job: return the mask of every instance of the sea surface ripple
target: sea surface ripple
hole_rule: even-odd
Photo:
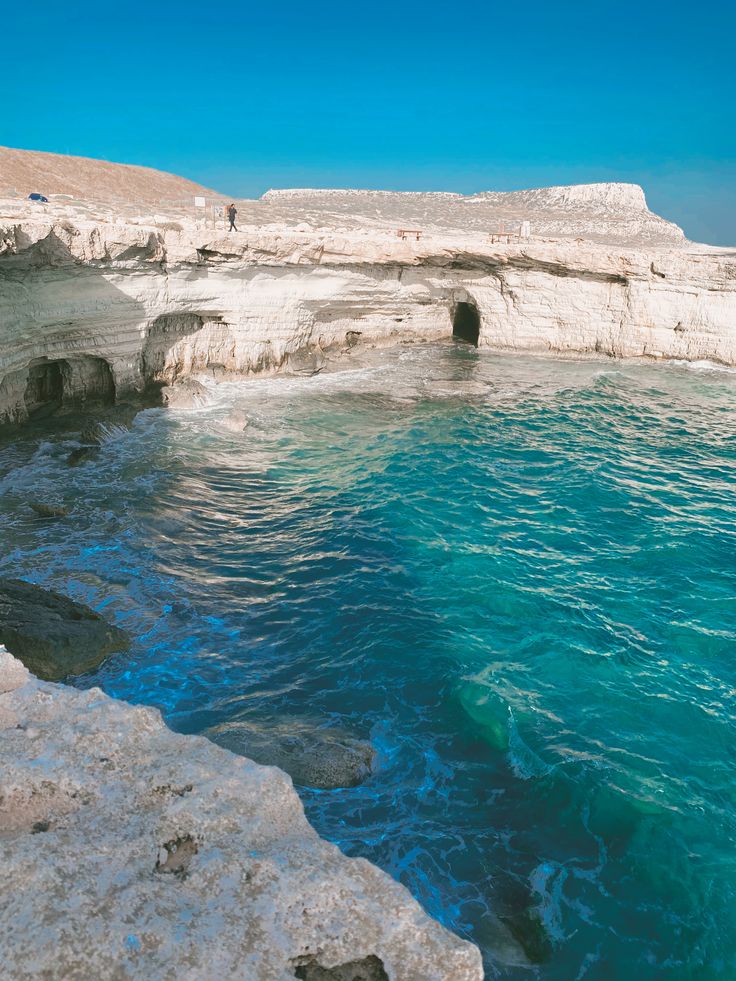
[[[278,740],[291,729],[344,730],[371,741],[377,755],[376,773],[359,787],[327,791],[299,788],[310,821],[348,854],[365,856],[402,881],[434,917],[482,946],[489,978],[623,979],[736,978],[736,373],[710,365],[642,364],[493,354],[453,345],[430,345],[354,355],[348,367],[311,378],[269,378],[214,387],[210,404],[192,411],[144,410],[129,428],[112,428],[98,455],[70,468],[66,459],[78,443],[69,419],[0,446],[0,572],[56,587],[97,609],[133,634],[134,647],[75,684],[100,685],[111,695],[160,707],[173,729],[199,733],[239,721]],[[68,519],[39,520],[28,500],[67,505]],[[235,410],[250,423],[243,434],[226,427]]]

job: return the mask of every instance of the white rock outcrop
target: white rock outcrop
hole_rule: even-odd
[[[21,421],[43,401],[82,399],[135,390],[152,381],[170,383],[201,371],[213,377],[276,369],[312,353],[317,360],[355,345],[449,339],[458,302],[475,306],[480,320],[479,345],[527,351],[596,352],[613,356],[690,359],[736,364],[736,258],[727,251],[674,243],[646,246],[641,235],[629,246],[563,239],[491,244],[488,237],[469,231],[437,231],[404,241],[386,227],[299,229],[293,225],[245,226],[236,235],[203,227],[183,218],[180,222],[119,221],[112,214],[89,220],[60,205],[41,215],[14,201],[15,218],[0,218],[0,421]],[[613,200],[638,200],[631,188],[617,198],[608,186],[596,200],[599,218]],[[573,189],[557,189],[570,210]],[[578,189],[587,210],[590,192]]]
[[[487,191],[472,195],[443,192],[432,193],[349,190],[294,189],[269,191],[254,205],[260,205],[263,218],[294,223],[297,210],[302,221],[316,225],[342,223],[353,227],[410,226],[433,232],[458,230],[485,235],[502,230],[517,232],[522,221],[529,221],[537,237],[584,238],[609,244],[655,246],[681,246],[685,240],[683,230],[650,211],[647,206],[643,189],[638,185],[619,183],[592,184],[550,187],[511,192]],[[250,221],[259,213],[251,206],[247,212]]]
[[[0,199],[0,422],[20,421],[39,410],[64,401],[110,398],[153,382],[170,384],[202,371],[215,378],[286,367],[303,372],[320,369],[326,355],[360,345],[449,338],[459,303],[474,307],[479,325],[478,345],[505,348],[736,363],[736,252],[688,244],[680,228],[650,212],[640,186],[611,183],[472,195],[323,190],[270,191],[259,201],[238,201],[238,233],[225,234],[221,202],[197,209],[168,201],[168,214],[144,217],[139,210],[173,191],[198,188],[171,175],[91,161],[77,167],[72,158],[0,149],[0,158],[18,180],[33,177],[59,188],[76,175],[97,199],[71,201],[62,194],[43,207],[17,199]],[[522,225],[531,229],[531,238],[516,236]]]
[[[83,691],[38,681],[16,660],[0,648],[0,961],[3,978],[187,979],[221,978],[248,981],[291,981],[295,978],[343,981],[480,981],[483,975],[479,951],[430,919],[402,886],[363,859],[348,859],[311,829],[289,778],[279,769],[260,766],[198,737],[176,735],[165,727],[158,712],[113,700],[97,689]]]

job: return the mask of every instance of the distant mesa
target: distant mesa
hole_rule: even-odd
[[[550,187],[509,192],[485,191],[470,196],[447,191],[429,192],[403,192],[374,190],[298,188],[267,191],[260,199],[238,199],[239,225],[283,225],[308,231],[312,229],[420,229],[425,233],[446,232],[492,234],[517,234],[525,222],[535,238],[579,238],[613,244],[678,246],[686,242],[683,230],[648,210],[643,189],[635,184],[606,182],[602,183]],[[178,217],[202,217],[201,203],[218,207],[233,199],[182,177],[149,168],[44,152],[0,147],[0,197],[49,197],[52,204],[88,202],[109,207],[123,215],[136,208],[139,215],[154,212]]]

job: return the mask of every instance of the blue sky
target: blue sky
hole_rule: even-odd
[[[48,0],[7,6],[0,16],[4,62],[0,144],[149,165],[176,172],[233,195],[256,196],[272,186],[348,186],[468,192],[604,180],[633,181],[644,185],[651,208],[683,225],[691,238],[736,245],[736,5],[731,2],[562,2],[376,2],[372,3],[292,2],[257,4],[228,0],[206,3],[164,0],[110,4]]]

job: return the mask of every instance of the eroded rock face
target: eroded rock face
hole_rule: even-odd
[[[482,348],[592,353],[615,356],[709,360],[736,365],[736,253],[685,242],[680,230],[647,211],[639,188],[608,185],[523,192],[506,203],[511,213],[532,218],[533,238],[497,242],[476,224],[484,202],[419,195],[368,196],[347,191],[323,212],[321,205],[333,197],[281,195],[266,204],[281,223],[244,225],[237,235],[198,226],[189,218],[154,223],[113,214],[93,219],[60,208],[3,218],[10,206],[0,200],[0,422],[18,422],[64,404],[124,395],[153,383],[173,384],[191,375],[217,379],[280,369],[309,375],[325,368],[325,352],[348,356],[353,344],[379,345],[451,339],[458,309],[475,310],[470,340]],[[398,238],[391,214],[410,216],[406,209],[419,207],[425,229],[419,240]],[[306,226],[299,219],[307,205],[323,218]],[[367,216],[377,201],[386,227]],[[500,202],[484,195],[491,212]]]
[[[296,352],[288,356],[288,370],[299,375],[313,375],[318,373],[324,369],[327,363],[327,359],[321,350],[312,350],[304,349]]]
[[[127,650],[130,642],[126,633],[108,622],[92,610],[57,592],[20,580],[0,579],[0,642],[39,677],[48,680],[60,680],[68,676],[81,674],[97,667],[112,653]]]
[[[483,975],[479,950],[430,920],[402,886],[364,860],[348,859],[313,831],[287,775],[234,755],[203,738],[177,735],[166,728],[156,710],[130,707],[95,690],[81,691],[37,681],[16,661],[0,651],[0,861],[4,873],[0,899],[0,961],[8,977],[131,979],[240,979],[244,981],[327,981],[480,981]]]

